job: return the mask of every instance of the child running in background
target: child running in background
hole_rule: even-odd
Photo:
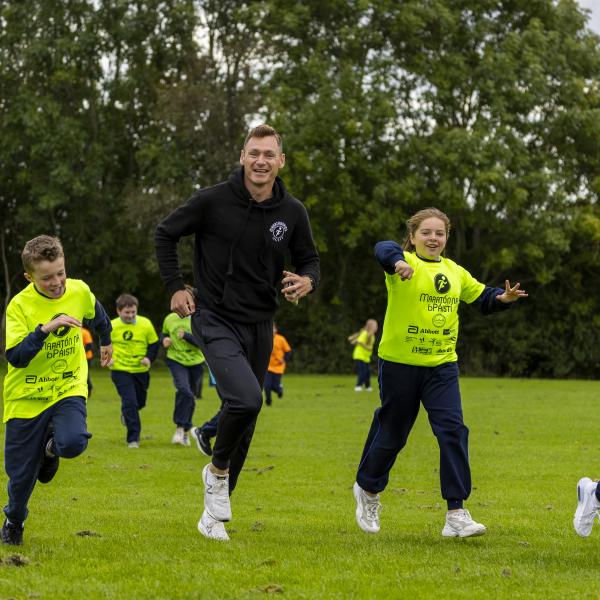
[[[204,356],[198,346],[198,342],[191,332],[191,316],[181,318],[173,311],[164,320],[161,337],[163,347],[167,348],[167,365],[171,373],[176,390],[173,418],[176,428],[172,439],[172,443],[186,446],[190,446],[189,432],[192,427],[192,420],[195,408],[196,397],[201,397]]]
[[[379,512],[380,508],[379,495],[387,486],[390,472],[414,425],[421,403],[427,412],[430,424],[440,449],[440,480],[442,496],[447,504],[446,520],[442,532],[443,537],[465,537],[483,535],[486,531],[485,526],[474,521],[462,504],[471,493],[471,477],[468,448],[468,428],[464,425],[458,376],[456,345],[459,328],[458,306],[460,301],[477,306],[486,315],[505,309],[526,295],[518,283],[512,287],[507,279],[504,289],[484,286],[462,267],[443,256],[450,230],[450,221],[444,213],[434,208],[427,208],[418,212],[407,221],[408,236],[403,247],[393,241],[378,242],[375,247],[375,255],[384,272],[388,298],[382,337],[378,348],[381,407],[376,409],[359,464],[353,490],[356,503],[356,519],[360,528],[369,533],[380,531]]]
[[[359,392],[365,389],[370,392],[372,389],[370,382],[370,363],[375,341],[375,335],[378,329],[378,325],[377,321],[373,319],[368,319],[362,329],[348,337],[348,341],[355,346],[353,353],[357,375],[357,380],[354,390]]]
[[[24,522],[28,515],[28,503],[37,481],[47,483],[53,479],[59,467],[59,458],[73,458],[83,453],[91,436],[86,425],[87,365],[81,334],[82,323],[92,327],[100,336],[100,365],[108,366],[112,354],[110,321],[104,309],[83,281],[67,278],[63,248],[58,238],[42,235],[27,242],[22,253],[25,280],[31,283],[10,301],[6,313],[6,354],[8,369],[4,382],[4,420],[6,427],[4,460],[8,481],[8,504],[3,508],[6,516],[0,535],[3,545],[22,545]],[[45,503],[52,505],[52,500],[46,497]]]
[[[137,314],[139,302],[135,296],[123,293],[116,299],[118,317],[112,320],[114,353],[111,367],[111,377],[121,399],[121,410],[122,420],[127,430],[126,440],[129,448],[139,448],[140,442],[141,425],[139,411],[145,406],[150,379],[149,369],[157,355],[159,347],[158,337],[150,320]]]
[[[277,394],[278,398],[282,398],[283,394],[282,376],[285,372],[286,364],[291,358],[292,350],[288,342],[285,337],[278,333],[277,325],[273,322],[273,347],[264,383],[265,401],[267,406],[271,406],[272,402],[271,393],[273,391]]]
[[[90,370],[91,364],[93,357],[93,339],[92,335],[90,331],[84,327],[82,327],[82,340],[84,347],[87,362],[88,366],[87,383],[88,389],[88,400],[91,396],[93,385],[91,379],[91,375]]]

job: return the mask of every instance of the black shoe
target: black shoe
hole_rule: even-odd
[[[51,429],[47,435],[46,442],[44,445],[44,452],[42,462],[39,470],[37,479],[42,483],[48,483],[54,478],[59,467],[59,457],[55,455],[51,456],[48,456],[48,452],[52,450],[54,443],[53,433]]]
[[[283,388],[281,388],[277,391],[277,395],[280,400],[283,396]]]
[[[190,430],[191,435],[195,440],[199,450],[206,456],[212,456],[212,449],[210,441],[210,437],[203,433],[199,427],[195,427]]]
[[[0,532],[0,538],[3,544],[16,546],[18,545],[22,545],[23,541],[23,526],[21,525],[13,524],[8,522],[8,519],[5,519],[4,523]]]

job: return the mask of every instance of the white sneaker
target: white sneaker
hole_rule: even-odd
[[[230,521],[232,517],[229,495],[229,475],[221,476],[215,475],[209,468],[210,463],[203,468],[202,477],[205,486],[204,503],[205,511],[213,518],[219,521]]]
[[[576,533],[583,537],[588,537],[592,530],[594,519],[599,515],[600,503],[597,499],[595,493],[597,486],[596,482],[587,477],[580,479],[577,486],[578,502],[577,508],[573,519],[573,523]]]
[[[184,429],[181,427],[177,427],[175,432],[172,438],[172,442],[173,444],[184,445]]]
[[[183,441],[183,445],[188,447],[192,444],[190,442],[189,433],[188,432],[184,432]]]
[[[210,539],[213,539],[221,541],[229,541],[230,539],[222,522],[215,519],[205,510],[203,513],[201,518],[198,523],[198,529],[202,535]]]
[[[130,448],[139,449],[140,447],[139,441],[132,441],[128,443],[128,448]]]
[[[360,528],[367,533],[377,533],[380,529],[379,514],[381,507],[380,499],[379,495],[373,496],[368,495],[356,482],[353,487],[353,493],[357,504],[356,513],[356,520]]]
[[[461,509],[456,511],[447,512],[446,517],[446,522],[442,532],[443,537],[467,537],[484,535],[486,532],[486,527],[482,524],[475,522],[467,509]]]
[[[372,392],[373,390],[373,388],[371,387],[369,387],[367,388],[366,389],[367,392]]]
[[[355,386],[354,391],[357,392],[361,392],[363,390],[362,386]]]

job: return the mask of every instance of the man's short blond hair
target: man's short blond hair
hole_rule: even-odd
[[[40,235],[26,242],[21,255],[23,267],[26,272],[31,274],[34,268],[35,264],[44,261],[53,262],[59,258],[64,257],[64,251],[60,240],[56,237],[45,235]]]

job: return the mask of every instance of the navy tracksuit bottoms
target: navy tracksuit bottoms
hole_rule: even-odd
[[[5,515],[12,523],[21,524],[25,521],[28,513],[27,505],[36,483],[38,474],[45,451],[45,442],[49,428],[53,429],[54,440],[53,453],[62,458],[73,458],[80,455],[87,447],[91,434],[87,432],[86,418],[87,414],[85,399],[79,396],[65,397],[33,418],[12,418],[6,424],[5,451],[4,457],[5,467],[8,478],[8,503],[4,508]]]
[[[215,378],[222,404],[217,427],[217,435],[213,449],[212,464],[219,469],[229,469],[229,492],[233,492],[247,455],[255,428],[257,418],[262,406],[262,388],[270,357],[273,343],[272,320],[249,324],[232,321],[204,308],[198,308],[192,319],[192,329],[195,336],[200,342],[200,347]]]
[[[449,509],[462,507],[462,501],[469,497],[471,489],[471,479],[468,454],[468,428],[464,425],[458,379],[458,365],[454,362],[434,367],[413,366],[379,359],[379,380],[381,407],[376,409],[357,473],[357,482],[362,489],[372,493],[379,493],[386,488],[391,470],[398,454],[405,445],[422,403],[428,414],[429,422],[440,447],[440,478],[442,497],[447,501]]]
[[[176,390],[173,420],[177,427],[182,427],[185,431],[189,431],[192,427],[192,421],[196,403],[196,394],[201,387],[203,371],[203,365],[201,364],[187,366],[168,358],[166,362],[171,373]]]
[[[265,377],[264,384],[265,400],[266,404],[270,406],[272,403],[272,397],[271,395],[273,391],[281,398],[283,394],[282,377],[283,374],[274,373],[268,370]]]
[[[150,376],[149,372],[136,373],[116,370],[111,370],[111,377],[114,384],[121,399],[121,411],[127,432],[126,437],[127,442],[139,442],[141,431],[141,423],[139,412],[145,407],[150,380]]]

